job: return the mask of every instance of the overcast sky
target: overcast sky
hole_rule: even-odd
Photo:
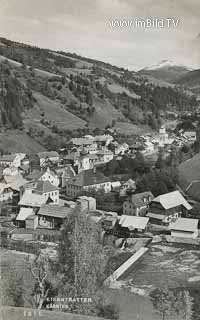
[[[169,59],[181,64],[184,64],[194,68],[200,68],[200,32],[200,0],[89,0],[0,0],[0,30],[1,36],[6,37],[13,40],[36,45],[42,47],[73,52],[89,57],[94,58],[133,70],[157,63],[164,59]],[[110,28],[109,24],[109,20],[114,19],[145,19],[148,18],[170,18],[181,19],[177,28],[118,28]]]

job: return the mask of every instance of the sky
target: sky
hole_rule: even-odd
[[[194,68],[200,68],[200,0],[88,0],[0,0],[0,36],[41,47],[72,52],[88,57],[104,61],[115,65],[133,70],[137,70],[146,66],[153,65],[163,60],[171,60],[176,63],[185,65]],[[121,19],[136,21],[150,19],[152,21],[156,19],[164,19],[164,28],[110,27],[109,21],[114,19]],[[177,27],[167,27],[165,18],[180,19]]]

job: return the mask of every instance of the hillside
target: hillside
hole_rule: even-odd
[[[79,56],[75,54],[54,51],[30,46],[25,44],[13,42],[0,37],[0,124],[5,130],[19,129],[26,133],[39,144],[38,147],[51,148],[64,146],[69,137],[92,133],[96,128],[103,129],[108,126],[112,127],[122,134],[134,134],[144,127],[149,131],[157,129],[161,121],[161,114],[165,113],[166,109],[179,110],[192,107],[197,104],[195,97],[167,82],[156,78],[133,72],[100,61]],[[10,146],[14,145],[14,139]]]
[[[197,154],[192,158],[186,161],[181,164],[179,169],[181,184],[183,188],[186,188],[191,182],[196,180],[200,180],[200,154]]]
[[[188,88],[194,92],[196,93],[200,93],[200,69],[196,70],[194,70],[187,73],[180,77],[176,80],[176,84],[178,84],[184,86]]]

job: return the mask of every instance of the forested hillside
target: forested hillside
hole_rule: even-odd
[[[193,108],[197,103],[195,96],[170,84],[154,81],[143,75],[113,66],[107,63],[81,57],[75,54],[60,52],[56,52],[13,42],[0,37],[0,114],[0,123],[3,129],[19,129],[23,130],[46,147],[53,136],[56,140],[55,145],[65,144],[67,137],[110,126],[123,134],[124,127],[129,128],[131,134],[143,127],[147,130],[157,130],[167,109],[177,111]]]

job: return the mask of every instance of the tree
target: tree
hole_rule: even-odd
[[[73,303],[69,307],[71,312],[86,314],[98,314],[102,313],[102,308],[100,311],[99,306],[101,305],[103,309],[108,307],[109,303],[105,299],[105,295],[103,291],[104,270],[107,262],[107,258],[103,246],[100,242],[100,229],[85,212],[82,212],[77,208],[68,218],[63,228],[58,251],[58,263],[55,267],[55,272],[59,273],[60,280],[58,284],[60,294],[75,297],[83,297],[92,298],[92,303],[88,304]],[[116,320],[116,311],[113,310],[113,315]],[[106,313],[110,315],[108,308]]]
[[[47,278],[50,272],[50,262],[47,256],[45,256],[41,254],[38,254],[32,262],[29,257],[29,255],[26,260],[26,265],[32,276],[35,282],[33,293],[34,305],[39,311],[42,307],[48,296],[51,286],[49,281],[47,281]]]

